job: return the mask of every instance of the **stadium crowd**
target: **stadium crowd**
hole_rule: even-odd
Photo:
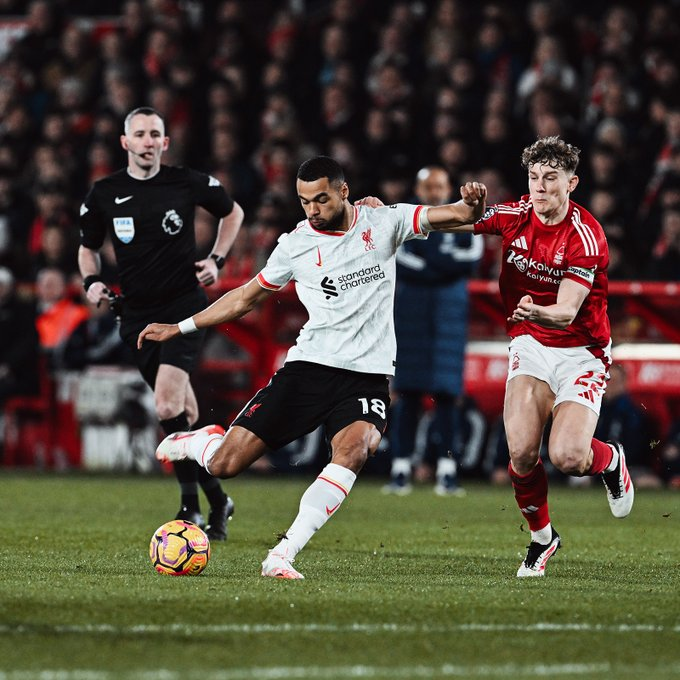
[[[8,47],[0,62],[0,261],[21,281],[33,281],[46,265],[75,275],[77,236],[74,217],[90,183],[125,164],[118,140],[124,114],[136,105],[151,105],[165,115],[172,144],[164,162],[192,166],[217,176],[246,211],[246,228],[228,265],[228,275],[247,276],[258,269],[278,235],[298,220],[292,177],[301,160],[320,152],[336,157],[347,169],[355,197],[371,192],[389,202],[410,199],[412,176],[425,163],[440,163],[449,171],[454,186],[472,176],[487,182],[493,202],[524,191],[525,179],[514,163],[520,150],[538,136],[559,134],[584,149],[578,202],[589,207],[605,226],[612,255],[610,278],[677,279],[680,268],[680,8],[676,2],[618,3],[548,0],[466,3],[459,0],[418,1],[334,0],[325,2],[125,0],[93,3],[34,0],[28,4],[26,32]],[[3,0],[0,7],[5,16],[21,15],[25,3]],[[201,219],[204,248],[212,241],[211,222]],[[488,255],[480,274],[495,276],[493,254]]]
[[[78,210],[90,184],[126,164],[119,141],[124,115],[135,106],[150,105],[163,114],[172,143],[163,162],[190,166],[216,176],[245,210],[245,222],[222,276],[245,279],[260,270],[280,234],[299,221],[299,207],[292,188],[298,164],[320,152],[336,158],[346,169],[354,199],[372,193],[388,203],[412,200],[412,178],[424,164],[439,164],[448,171],[454,187],[472,178],[485,182],[492,203],[526,192],[526,176],[516,161],[523,147],[539,136],[560,135],[583,150],[577,200],[599,218],[605,230],[611,254],[610,279],[680,280],[680,2],[664,0],[646,3],[572,0],[493,1],[433,0],[99,0],[96,4],[79,0],[0,0],[0,21],[25,20],[0,53],[0,262],[18,285],[39,291],[51,283],[62,291],[64,282],[77,285]],[[206,256],[215,237],[211,216],[198,212],[196,226],[200,255]],[[490,239],[478,275],[486,279],[498,276],[498,244]],[[68,329],[50,329],[53,336],[74,331],[95,313],[78,300]],[[113,250],[104,246],[103,279],[115,282]]]

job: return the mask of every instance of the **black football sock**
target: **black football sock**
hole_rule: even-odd
[[[173,468],[180,487],[181,499],[181,505],[193,511],[199,511],[198,487],[198,472],[201,468],[195,461],[189,460],[173,461]],[[186,412],[183,412],[174,417],[160,421],[160,425],[166,435],[178,432],[189,431],[189,425]]]
[[[203,467],[199,466],[198,475],[198,481],[205,495],[209,502],[211,507],[221,507],[225,505],[227,501],[227,497],[222,488],[219,479],[209,474]]]

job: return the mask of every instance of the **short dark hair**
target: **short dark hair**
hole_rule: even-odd
[[[545,164],[555,169],[559,168],[563,169],[568,173],[574,173],[579,163],[579,159],[580,149],[568,143],[556,136],[550,136],[537,139],[534,143],[524,149],[522,154],[521,161],[522,165],[526,170],[536,163]]]
[[[345,182],[345,176],[342,167],[332,158],[325,156],[318,156],[307,160],[300,165],[297,174],[297,179],[303,181],[308,182],[315,181],[324,177],[328,178],[329,183],[338,185]]]
[[[162,115],[158,111],[151,107],[145,106],[141,106],[143,107],[138,107],[130,111],[127,115],[124,122],[124,130],[127,135],[131,119],[135,116],[140,115],[152,116],[154,115],[159,117],[163,123],[165,129],[165,121]]]

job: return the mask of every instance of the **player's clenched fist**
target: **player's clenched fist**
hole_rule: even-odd
[[[141,349],[144,340],[149,340],[159,342],[164,342],[180,334],[179,326],[175,324],[169,324],[151,323],[144,328],[138,337],[137,344],[138,349]]]
[[[531,320],[535,310],[532,297],[529,295],[525,295],[520,300],[517,307],[513,312],[512,316],[508,318],[508,321],[515,322],[520,322],[528,320]]]
[[[482,202],[486,201],[487,189],[483,183],[477,182],[467,182],[466,184],[460,187],[460,191],[461,197],[466,204],[473,206],[475,206]]]

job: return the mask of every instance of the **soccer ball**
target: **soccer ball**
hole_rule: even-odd
[[[197,525],[189,521],[176,519],[168,522],[159,527],[154,533],[150,541],[149,552],[152,564],[159,573],[173,575],[196,575],[201,573],[207,565],[210,558],[210,542],[204,531]]]

